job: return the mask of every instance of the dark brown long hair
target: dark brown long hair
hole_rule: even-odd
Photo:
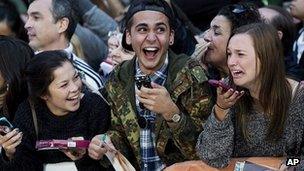
[[[23,77],[23,72],[27,64],[34,55],[34,53],[27,43],[21,40],[10,37],[4,36],[0,36],[0,73],[4,79],[6,84],[8,84],[8,90],[5,96],[5,102],[4,106],[7,107],[7,111],[3,113],[11,122],[14,118],[14,115],[16,111],[18,106],[21,102],[27,98],[28,94],[27,89],[26,82]]]
[[[287,80],[286,81],[284,66],[284,58],[282,45],[276,30],[273,26],[262,23],[255,23],[253,24],[245,25],[235,30],[231,37],[237,34],[245,34],[250,36],[253,42],[256,56],[260,62],[260,72],[257,78],[260,80],[260,84],[259,101],[262,107],[265,114],[270,117],[270,123],[268,130],[267,136],[269,141],[275,141],[280,138],[284,130],[286,117],[289,105],[291,101],[291,87]],[[243,135],[247,140],[248,138],[247,131],[245,125],[247,121],[247,114],[252,108],[253,101],[251,96],[247,93],[244,97],[240,99],[236,105],[236,108],[238,111],[236,116]]]

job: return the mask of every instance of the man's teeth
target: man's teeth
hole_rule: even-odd
[[[149,47],[151,48],[144,48],[144,50],[149,51],[157,51],[159,49],[155,48]]]

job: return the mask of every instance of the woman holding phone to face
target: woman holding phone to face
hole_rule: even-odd
[[[303,155],[302,148],[304,128],[304,84],[293,80],[286,78],[284,67],[284,58],[282,50],[282,46],[276,30],[272,26],[261,23],[257,23],[239,27],[232,35],[229,41],[227,51],[227,62],[232,83],[235,90],[231,89],[225,92],[221,88],[217,88],[217,102],[208,120],[204,126],[204,130],[199,137],[197,145],[198,154],[203,161],[214,167],[226,167],[231,157],[265,157],[274,156],[278,157],[295,156],[299,156]]]
[[[27,63],[34,55],[33,50],[24,42],[20,40],[9,37],[4,36],[0,36],[0,99],[0,117],[6,117],[7,120],[11,122],[14,118],[16,110],[19,104],[26,99],[28,95],[27,90],[26,82],[22,77],[22,72],[25,68]],[[12,157],[15,151],[16,146],[20,145],[22,138],[22,133],[16,128],[7,133],[1,133],[0,138],[0,145],[2,148],[1,154],[6,160]]]
[[[206,30],[199,41],[200,43],[196,45],[196,49],[192,56],[193,57],[199,59],[203,66],[208,72],[210,79],[215,79],[219,80],[226,77],[229,72],[227,65],[226,54],[226,49],[229,37],[234,30],[240,26],[248,24],[262,21],[259,13],[257,8],[253,5],[248,3],[240,3],[224,6],[213,19],[210,24],[210,29]]]
[[[25,71],[25,76],[28,82],[29,96],[36,114],[36,119],[34,119],[29,99],[20,104],[13,123],[24,133],[22,142],[17,148],[13,158],[3,166],[4,170],[41,170],[56,166],[56,164],[64,162],[69,162],[67,167],[72,167],[78,170],[102,170],[99,162],[88,157],[87,151],[82,149],[68,150],[48,150],[36,151],[35,146],[36,140],[50,140],[54,139],[65,140],[72,139],[76,137],[81,137],[86,140],[91,140],[93,136],[107,132],[110,122],[110,110],[106,102],[99,95],[89,92],[82,92],[82,83],[79,75],[65,53],[61,51],[46,51],[36,55],[30,62]],[[36,132],[33,119],[37,121],[37,130]],[[62,166],[60,169],[65,170]]]

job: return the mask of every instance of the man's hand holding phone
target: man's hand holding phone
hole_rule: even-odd
[[[165,87],[157,84],[155,83],[151,83],[151,84],[153,88],[152,89],[150,88],[142,87],[141,90],[136,92],[138,96],[139,101],[144,104],[145,107],[149,110],[162,115],[165,120],[171,120],[173,115],[177,113],[180,113],[180,111],[176,105],[172,100],[169,93]]]

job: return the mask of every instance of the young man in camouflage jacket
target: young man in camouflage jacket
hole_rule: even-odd
[[[124,62],[114,70],[106,86],[107,98],[111,106],[112,112],[112,125],[108,133],[116,149],[123,153],[137,169],[146,170],[161,170],[165,167],[174,163],[189,160],[198,159],[196,154],[195,147],[198,136],[202,129],[202,125],[210,113],[213,105],[211,101],[211,92],[204,71],[197,62],[184,55],[177,55],[167,49],[173,44],[174,30],[173,15],[171,9],[165,1],[145,0],[139,0],[132,3],[126,15],[126,29],[124,33],[123,47],[134,50],[136,55],[132,60]],[[89,153],[92,158],[99,159],[107,151],[98,149],[100,144],[99,138],[97,135],[92,141]],[[150,88],[143,86],[140,88],[136,86],[135,77],[141,76],[142,74],[150,77],[153,83]]]

